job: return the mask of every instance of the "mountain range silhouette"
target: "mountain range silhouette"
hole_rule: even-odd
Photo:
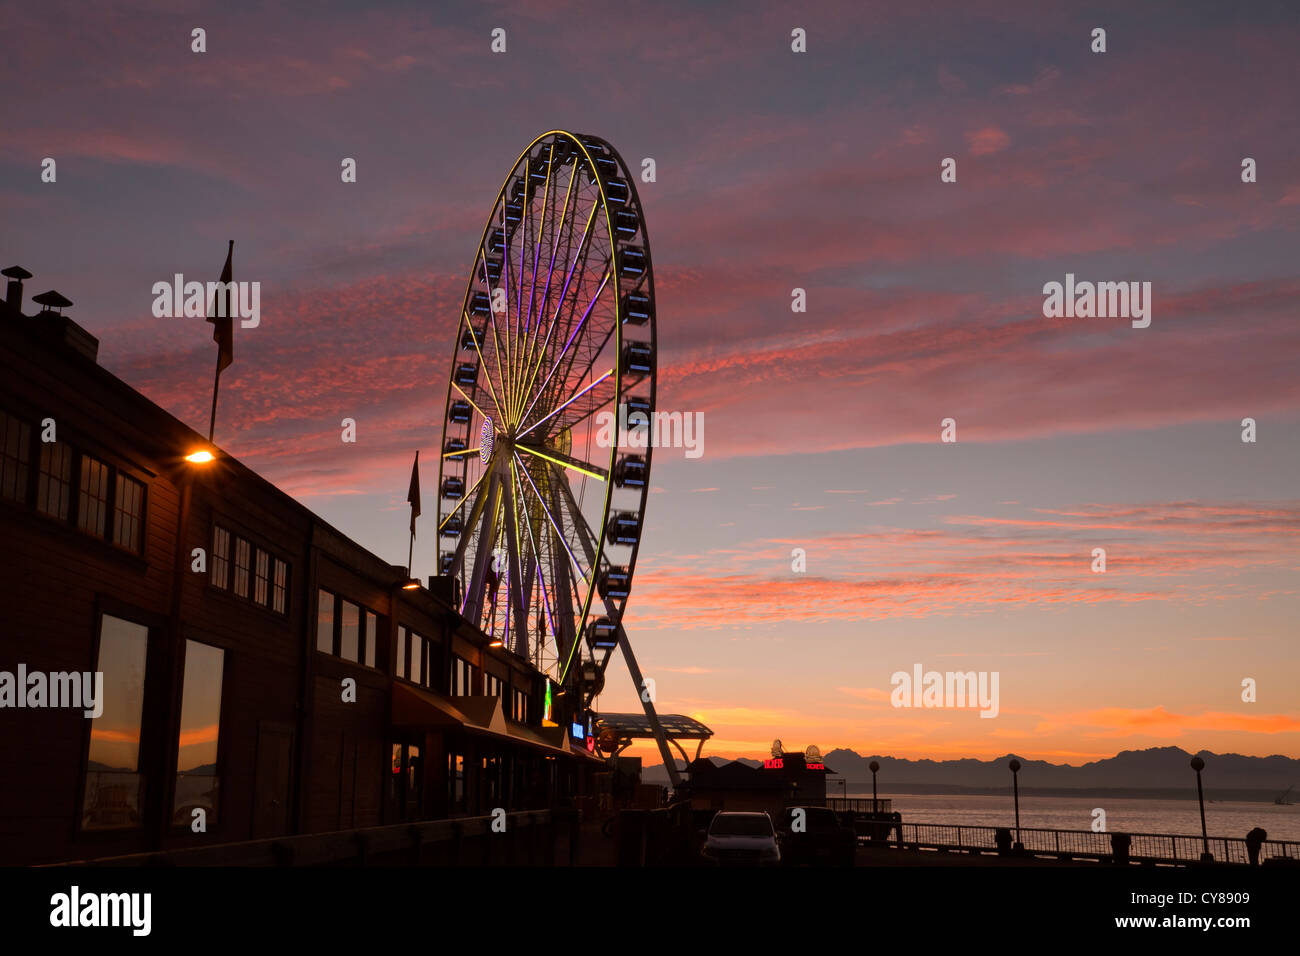
[[[917,791],[1009,791],[1012,778],[1007,764],[1014,755],[1022,762],[1018,783],[1022,790],[1144,790],[1195,793],[1195,776],[1189,765],[1193,754],[1175,746],[1123,751],[1114,756],[1078,765],[1058,764],[1011,754],[991,759],[913,760],[877,755],[862,755],[851,749],[836,748],[824,754],[825,765],[837,775],[828,780],[828,793],[836,792],[846,780],[849,792],[870,792],[872,776],[868,765],[873,759],[879,762],[878,783],[881,793]],[[1280,795],[1292,785],[1300,785],[1300,760],[1278,755],[1261,757],[1200,751],[1198,755],[1206,762],[1203,778],[1207,791],[1251,791],[1257,800]],[[666,782],[667,776],[662,764],[646,768],[642,778],[647,782]],[[763,766],[761,761],[740,757],[737,762],[754,767]],[[715,756],[709,759],[720,765],[732,762]]]

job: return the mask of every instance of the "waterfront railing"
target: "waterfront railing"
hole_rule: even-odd
[[[1182,864],[1201,862],[1206,852],[1218,863],[1251,864],[1250,841],[1244,838],[1146,833],[1116,833],[1042,828],[975,826],[894,821],[872,821],[873,832],[859,835],[860,842],[894,845],[907,848],[978,853],[1007,853],[1018,840],[1026,855],[1103,860],[1120,856],[1132,862]],[[1300,841],[1263,840],[1258,842],[1257,859],[1259,863],[1282,862],[1300,865]]]

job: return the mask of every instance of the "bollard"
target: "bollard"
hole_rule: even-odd
[[[1011,834],[1009,829],[1005,828],[998,828],[995,832],[994,840],[997,849],[998,855],[1003,856],[1009,855],[1011,851]]]
[[[1131,837],[1126,834],[1117,832],[1111,834],[1112,862],[1118,865],[1128,865],[1131,843]]]
[[[1262,844],[1267,838],[1267,832],[1262,828],[1257,827],[1249,831],[1245,838],[1247,852],[1250,866],[1259,866],[1259,857]]]

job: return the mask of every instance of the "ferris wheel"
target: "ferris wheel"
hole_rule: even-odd
[[[642,681],[621,624],[633,580],[648,494],[652,443],[646,434],[655,404],[655,308],[650,247],[634,182],[618,153],[603,139],[554,130],[535,139],[514,163],[498,193],[474,256],[460,315],[447,394],[439,483],[439,572],[455,580],[458,611],[499,644],[528,659],[560,686],[577,688],[584,709],[602,688],[612,649],[622,646],[635,682]]]

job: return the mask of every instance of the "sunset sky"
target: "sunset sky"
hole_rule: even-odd
[[[28,295],[54,287],[77,304],[67,313],[101,340],[100,363],[197,429],[206,425],[215,347],[202,319],[152,317],[152,284],[174,276],[215,281],[234,238],[234,279],[261,282],[261,327],[235,330],[235,364],[223,375],[217,442],[379,556],[405,562],[410,458],[436,461],[459,307],[484,220],[518,151],[549,128],[605,137],[634,168],[654,157],[658,181],[638,184],[656,265],[660,409],[704,413],[704,456],[658,453],[627,629],[664,712],[696,715],[716,731],[706,754],[763,756],[773,740],[909,758],[1020,755],[1074,764],[1149,745],[1300,757],[1300,271],[1300,15],[1290,3],[961,3],[961,15],[934,4],[548,3],[218,5],[120,2],[113,11],[56,3],[3,3],[5,97],[0,102],[0,258],[31,270]],[[913,669],[1000,672],[1000,715],[891,707],[890,674]],[[1043,318],[1043,285],[1077,279],[1152,283],[1152,320]],[[599,706],[611,712],[638,708],[630,679],[616,664]],[[435,572],[434,503],[426,498],[414,570]],[[340,183],[342,158],[357,159],[357,183]],[[339,441],[343,417],[357,420],[357,444]],[[939,182],[943,158],[957,159],[957,183]],[[1107,29],[1107,53],[1090,52],[1092,28]],[[207,30],[207,53],[190,52],[192,28]],[[57,160],[57,183],[40,182],[42,158]],[[958,442],[940,443],[942,419],[956,419]],[[494,27],[507,30],[507,53],[489,51]],[[793,28],[807,30],[807,54],[790,51]],[[792,288],[807,290],[807,313],[791,312]],[[1257,161],[1258,182],[1242,183],[1242,158]],[[1107,549],[1107,573],[1090,570],[1095,547]],[[1258,681],[1257,702],[1242,702],[1242,679]],[[1245,417],[1257,421],[1258,442],[1240,440]],[[793,548],[806,550],[807,572],[791,571]]]

